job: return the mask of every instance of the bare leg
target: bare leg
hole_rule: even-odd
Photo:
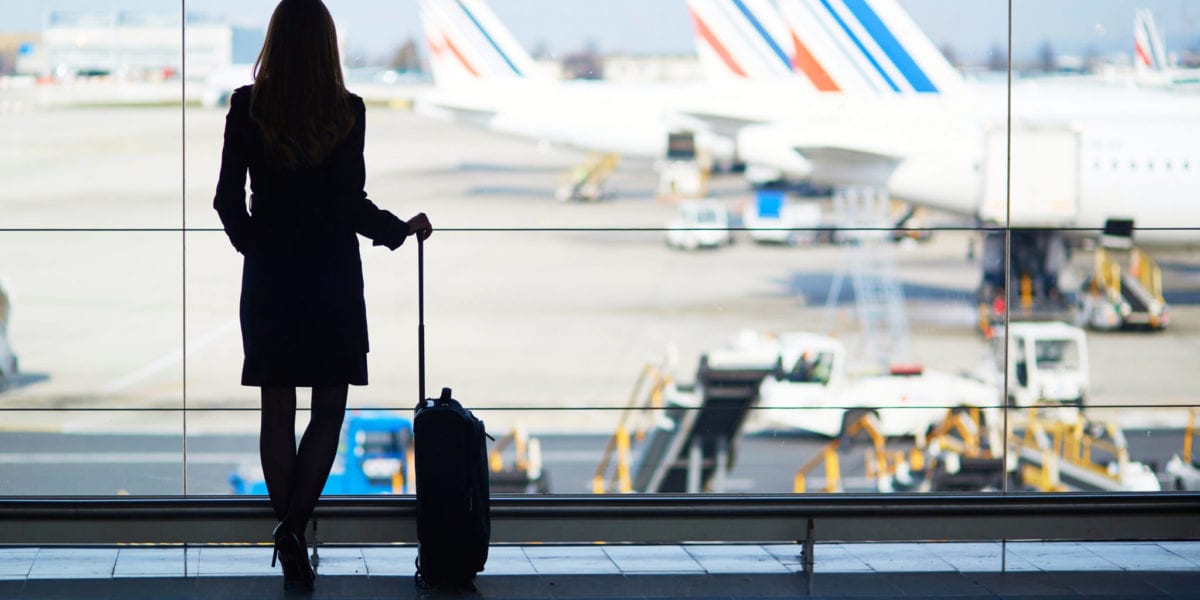
[[[297,454],[295,432],[296,389],[291,387],[267,388],[263,387],[261,391],[262,402],[260,436],[260,459],[272,507],[278,519],[282,521],[287,515],[291,500],[293,472]]]
[[[348,393],[348,385],[313,388],[310,422],[301,440],[293,475],[291,500],[285,521],[288,530],[302,535],[326,481],[336,456]]]

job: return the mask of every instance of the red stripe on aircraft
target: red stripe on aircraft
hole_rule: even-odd
[[[1147,52],[1143,47],[1141,43],[1135,42],[1135,50],[1138,57],[1143,64],[1147,66],[1152,66],[1151,59]]]
[[[793,68],[802,71],[820,92],[836,92],[841,91],[839,87],[817,61],[811,53],[804,45],[796,34],[792,31],[792,37],[795,49],[795,54],[793,58]]]
[[[437,43],[433,37],[426,36],[426,42],[432,54],[436,56],[440,56],[443,50],[442,46]]]
[[[448,37],[444,37],[444,39],[446,46],[455,56],[472,76],[476,77],[480,77],[479,73],[472,66],[465,56],[464,56]]]
[[[733,57],[723,45],[719,41],[713,33],[701,19],[697,13],[689,7],[689,12],[692,18],[694,27],[701,36],[718,55],[728,68],[739,77],[746,78],[747,74],[736,62]]]

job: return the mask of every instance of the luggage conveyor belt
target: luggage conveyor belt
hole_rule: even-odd
[[[736,457],[736,443],[749,412],[757,402],[759,384],[770,371],[766,369],[718,370],[709,368],[706,357],[701,358],[694,386],[676,386],[664,369],[648,366],[644,369],[616,432],[611,438],[596,474],[593,487],[596,493],[607,492],[670,493],[711,491],[724,492],[726,476]],[[635,413],[647,416],[653,427],[646,431],[630,432],[630,425]],[[608,468],[614,451],[618,455],[616,472],[610,484],[606,484]],[[639,402],[638,395],[648,379],[652,379],[647,400]],[[631,446],[635,441],[641,444],[636,460],[630,458]]]

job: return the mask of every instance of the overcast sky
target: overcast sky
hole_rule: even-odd
[[[555,53],[574,51],[592,39],[602,52],[655,53],[692,53],[692,40],[684,0],[490,0],[491,6],[530,50],[540,45]],[[1132,46],[1132,20],[1135,7],[1153,8],[1170,52],[1195,42],[1200,21],[1200,3],[1193,0],[1014,0],[1014,46],[1018,56],[1032,56],[1043,42],[1049,39],[1059,52],[1078,53],[1090,46],[1104,52],[1124,50]],[[992,47],[1007,40],[1008,0],[899,0],[938,45],[951,45],[964,59],[981,60]],[[349,51],[382,56],[418,33],[416,0],[325,0],[336,19]],[[0,31],[38,31],[48,10],[90,11],[119,9],[179,15],[180,0],[0,0]],[[264,26],[275,4],[274,0],[187,0],[187,12],[225,17],[246,25]]]

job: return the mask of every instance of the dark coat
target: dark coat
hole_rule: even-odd
[[[306,385],[365,384],[365,354],[369,349],[358,233],[394,251],[407,236],[407,224],[389,212],[376,207],[366,196],[364,159],[365,107],[361,98],[350,95],[355,124],[350,134],[319,167],[287,169],[270,164],[257,126],[250,118],[251,85],[234,91],[226,121],[220,176],[214,203],[231,243],[244,257],[240,313],[245,357],[243,385]],[[327,373],[312,381],[311,368],[295,365],[333,365],[333,376]],[[345,364],[361,364],[361,375],[336,376]],[[249,213],[244,199],[247,170],[252,190]],[[268,375],[256,374],[260,367],[251,365],[271,364]]]

